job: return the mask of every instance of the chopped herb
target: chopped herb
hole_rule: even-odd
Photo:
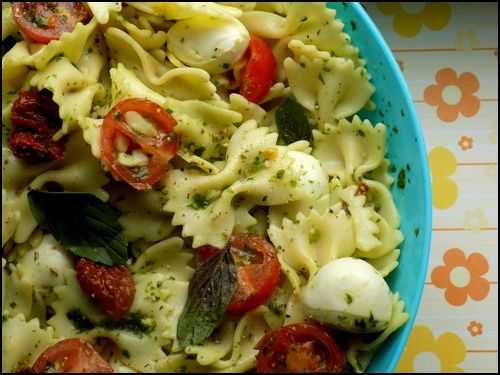
[[[299,140],[312,140],[312,128],[307,118],[305,109],[300,104],[290,97],[286,97],[276,110],[275,117],[280,138],[287,144],[295,142]]]
[[[122,352],[123,356],[129,359],[130,358],[130,354],[128,350],[123,350]]]
[[[301,20],[301,22],[306,22],[308,19],[307,15],[305,18],[304,16]]]
[[[365,133],[360,129],[358,129],[356,133],[357,136],[365,137]]]
[[[210,202],[207,197],[201,194],[197,193],[193,195],[192,202],[187,206],[197,210],[198,210],[206,208],[210,203]]]
[[[397,180],[397,186],[399,189],[403,189],[405,188],[406,180],[406,174],[404,169],[401,169],[398,175]]]
[[[351,304],[353,301],[353,297],[348,293],[345,294],[345,299],[347,304]]]
[[[318,78],[323,85],[325,85],[325,82],[321,72],[318,74]]]
[[[418,237],[420,232],[420,229],[418,228],[417,227],[414,231],[415,237]]]
[[[230,66],[231,65],[227,63],[223,63],[222,65],[223,69],[228,69]]]
[[[154,328],[154,320],[152,324],[146,319],[145,315],[139,312],[132,312],[127,316],[119,320],[106,319],[100,322],[98,325],[108,329],[116,329],[125,330],[138,333],[147,333],[151,332]]]
[[[80,333],[94,328],[95,324],[91,322],[89,318],[87,316],[83,315],[81,311],[78,309],[71,309],[73,310],[69,310],[66,314],[66,317],[70,320]]]
[[[16,302],[11,302],[13,303],[9,303],[11,304],[9,305],[11,309],[13,309],[17,306]]]
[[[356,30],[357,26],[355,22],[351,20],[351,22],[350,20],[351,27],[353,31]]]
[[[309,233],[309,243],[312,244],[318,241],[320,237],[320,233],[316,228],[312,228]]]
[[[394,164],[390,166],[389,171],[391,173],[397,172],[396,171],[396,167]]]
[[[117,110],[114,114],[114,118],[115,120],[119,120],[121,116],[121,113],[118,111]]]

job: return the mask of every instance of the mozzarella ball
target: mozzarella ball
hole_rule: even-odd
[[[220,73],[230,70],[236,61],[239,60],[246,50],[250,40],[250,36],[247,30],[243,24],[235,18],[227,16],[223,17],[207,16],[194,16],[194,17],[176,22],[169,30],[167,34],[167,48],[175,57],[188,66],[202,68],[211,74]]]
[[[372,265],[362,259],[347,257],[334,260],[323,266],[304,289],[302,298],[306,311],[312,318],[341,330],[357,333],[370,333],[384,330],[388,325],[392,315],[392,299],[390,290],[385,280]]]

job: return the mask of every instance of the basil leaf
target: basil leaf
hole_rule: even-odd
[[[177,336],[180,346],[184,348],[189,345],[197,345],[202,343],[209,337],[222,321],[228,305],[236,289],[237,285],[236,267],[228,247],[222,251],[211,257],[196,270],[190,282],[187,301],[179,320],[177,330]]]
[[[31,210],[40,227],[50,232],[63,246],[74,254],[106,265],[123,264],[128,260],[128,244],[121,234],[122,229],[118,221],[118,215],[111,207],[91,194],[85,193],[61,192],[45,192],[32,190],[27,194]]]
[[[287,144],[289,144],[301,140],[312,140],[312,128],[307,118],[305,109],[291,97],[286,97],[277,108],[275,114],[275,118],[280,138]]]

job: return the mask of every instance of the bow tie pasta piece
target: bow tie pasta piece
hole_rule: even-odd
[[[54,298],[51,291],[54,287],[64,284],[69,271],[73,266],[72,260],[64,249],[55,239],[52,235],[44,235],[40,243],[36,246],[28,251],[19,259],[17,267],[21,280],[29,284],[33,287],[33,291],[43,297],[47,302]]]
[[[128,4],[144,12],[152,15],[161,16],[168,20],[181,20],[197,16],[202,16],[206,17],[213,16],[227,16],[238,17],[242,14],[241,10],[236,8],[209,2],[129,2]]]
[[[366,63],[359,58],[357,48],[352,45],[349,35],[343,32],[344,24],[335,17],[336,11],[326,8],[322,3],[295,2],[297,3],[257,3],[255,10],[244,12],[240,19],[251,33],[267,38],[280,39],[274,48],[275,55],[288,55],[287,46],[290,40],[298,40],[306,44],[313,45],[319,49],[328,53],[332,56],[344,57],[352,60],[356,66],[362,66]],[[281,62],[284,57],[277,59]]]
[[[300,290],[301,284],[299,274],[303,275],[309,280],[317,272],[320,267],[334,259],[352,255],[356,249],[355,233],[353,225],[353,220],[343,209],[335,213],[329,211],[322,215],[313,210],[307,217],[300,212],[293,221],[287,218],[284,219],[280,226],[272,224],[267,232],[273,244],[278,250],[280,261],[288,266],[289,272],[285,272],[296,291]]]
[[[213,98],[216,88],[210,81],[210,77],[208,73],[202,69],[185,67],[183,68],[177,68],[169,62],[161,63],[157,60],[149,53],[135,40],[125,32],[115,27],[109,27],[105,33],[106,41],[109,47],[111,55],[118,61],[139,75],[140,80],[150,86],[161,95],[166,96],[171,96],[178,99],[208,99]]]
[[[189,264],[193,258],[193,253],[184,249],[184,241],[179,237],[172,237],[155,244],[146,249],[132,266],[131,269],[134,273],[142,273],[146,274],[150,272],[157,272],[167,276],[169,280],[185,281],[189,281],[194,273],[194,269],[189,266]]]
[[[404,301],[401,300],[398,293],[394,293],[392,296],[392,315],[387,328],[383,331],[371,342],[364,342],[358,337],[350,341],[346,355],[347,360],[357,373],[361,373],[365,371],[371,359],[379,347],[386,341],[388,337],[400,327],[408,320],[409,316],[404,310]]]
[[[286,75],[288,78],[290,87],[298,102],[307,109],[315,114],[321,128],[327,123],[333,123],[337,120],[353,115],[363,108],[368,102],[375,89],[370,82],[365,69],[361,67],[356,68],[352,61],[345,58],[335,57],[326,57],[325,53],[318,50],[297,40],[293,40],[288,44],[295,57],[287,57],[283,62]]]
[[[10,2],[2,2],[2,41],[10,36],[17,36],[19,32],[18,27],[14,20],[12,16],[12,10]]]
[[[154,52],[154,50],[163,50],[167,39],[167,35],[165,31],[161,30],[156,31],[151,28],[144,28],[144,25],[138,24],[140,22],[134,23],[135,19],[125,18],[124,15],[119,14],[114,17],[121,27],[146,50],[149,51]],[[133,9],[132,7],[128,7],[128,9]],[[164,60],[165,58],[161,59]]]
[[[52,327],[42,328],[38,319],[32,319],[27,321],[23,315],[19,314],[9,319],[2,324],[2,373],[8,373],[15,372],[24,366],[30,366],[38,357],[46,349],[58,341],[54,335],[54,331]]]
[[[197,67],[205,70],[211,74],[219,73],[227,71],[231,69],[236,61],[239,60],[246,50],[250,40],[250,36],[245,26],[235,18],[226,16],[220,17],[195,16],[190,18],[176,22],[170,29],[167,34],[167,48],[174,56],[188,66]]]
[[[28,203],[27,194],[30,189],[39,189],[49,182],[54,182],[60,185],[67,191],[87,192],[95,195],[102,200],[108,200],[108,193],[101,188],[108,182],[108,180],[98,161],[92,155],[80,132],[73,132],[68,139],[66,145],[69,151],[62,160],[42,166],[32,167],[33,174],[27,176],[17,175],[21,169],[5,169],[6,172],[12,174],[13,181],[22,181],[30,184],[25,186],[17,185],[16,190],[9,184],[5,185],[5,193],[2,198],[2,209],[8,213],[2,222],[2,231],[11,236],[17,244],[26,241],[37,226]],[[41,173],[46,167],[51,169]],[[10,237],[4,237],[3,241],[7,241]],[[13,155],[8,152],[4,155]],[[37,171],[41,172],[35,177]],[[10,181],[12,179],[5,177]]]
[[[339,178],[344,185],[348,185],[360,180],[364,175],[380,166],[384,159],[385,151],[386,130],[385,125],[381,124],[374,126],[367,120],[362,121],[358,116],[354,116],[351,123],[343,118],[336,126],[326,125],[323,133],[316,130],[313,131],[314,143],[313,155],[321,161],[322,165],[330,176]]]
[[[183,225],[183,236],[193,236],[193,247],[209,243],[215,246],[223,247],[236,224],[237,203],[233,206],[233,198],[240,194],[255,204],[266,205],[276,205],[298,200],[318,197],[327,190],[327,179],[317,160],[302,152],[292,151],[283,146],[276,146],[277,133],[268,133],[268,128],[257,128],[255,121],[248,121],[239,127],[231,139],[228,147],[225,168],[215,175],[207,176],[191,171],[173,170],[168,177],[165,192],[169,197],[164,209],[175,214],[171,223],[175,225]]]
[[[122,10],[122,2],[87,2],[88,5],[92,13],[96,19],[99,24],[104,24],[108,23],[111,13],[116,13]]]
[[[58,40],[54,40],[47,44],[38,44],[24,41],[19,43],[28,53],[24,58],[15,60],[10,63],[31,66],[37,69],[43,69],[55,56],[64,56],[69,59],[72,63],[77,64],[84,52],[88,43],[97,27],[97,21],[93,18],[89,23],[85,25],[78,23],[72,32],[64,32]],[[9,56],[9,51],[5,57]]]
[[[378,181],[374,180],[367,179],[363,179],[363,183],[368,187],[367,200],[369,203],[373,204],[377,212],[381,216],[386,220],[388,225],[392,228],[399,228],[400,224],[400,216],[398,212],[391,194],[389,190],[385,185]]]

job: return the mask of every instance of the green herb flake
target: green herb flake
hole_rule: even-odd
[[[278,107],[275,114],[276,121],[280,138],[287,144],[289,144],[301,140],[312,140],[312,128],[307,118],[305,109],[291,97],[286,97]]]
[[[316,228],[312,228],[309,233],[309,243],[312,244],[316,242],[320,239],[320,233]]]
[[[210,203],[209,199],[205,196],[201,194],[197,193],[193,196],[191,203],[187,206],[196,210],[205,209]]]
[[[70,320],[75,327],[80,333],[94,328],[95,324],[86,316],[78,309],[71,309],[73,310],[69,310],[66,314],[67,319]]]
[[[358,129],[356,133],[356,135],[361,137],[365,137],[365,133],[360,129]]]
[[[397,187],[400,189],[404,189],[406,184],[406,173],[404,169],[402,168],[398,174],[397,181]]]
[[[347,304],[351,304],[353,302],[353,298],[349,293],[345,293],[345,300]]]
[[[419,228],[415,228],[414,233],[416,238],[417,236],[418,238],[420,231],[420,229]]]

